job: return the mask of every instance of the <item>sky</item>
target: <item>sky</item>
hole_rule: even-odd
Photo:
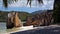
[[[40,10],[53,10],[53,8],[54,0],[43,0],[43,4],[40,4],[40,6],[36,0],[35,0],[32,1],[32,4],[30,8],[29,4],[27,5],[26,6],[27,0],[18,0],[17,2],[13,2],[12,4],[12,2],[9,4],[7,9],[4,8],[2,0],[0,0],[0,10],[3,11],[23,11],[31,13],[32,12]],[[8,1],[9,1],[10,0],[8,0]]]

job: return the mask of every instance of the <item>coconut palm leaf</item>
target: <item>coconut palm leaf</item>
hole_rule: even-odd
[[[3,0],[3,4],[6,9],[8,6],[8,2],[12,2],[11,1],[5,0]],[[11,0],[17,2],[19,0]]]
[[[37,0],[39,4],[44,2],[43,1],[43,0]]]
[[[8,7],[8,3],[12,1],[4,0],[3,0],[3,4],[6,9]],[[31,4],[33,0],[27,0],[27,6],[29,4],[31,8]],[[43,0],[36,0],[40,3],[43,3]],[[13,3],[14,1],[17,2],[19,0],[12,0]]]
[[[29,4],[31,8],[31,4],[33,0],[27,0],[27,6]],[[43,1],[43,0],[37,0],[39,4],[44,2]]]
[[[3,4],[6,9],[8,5],[7,3],[7,0],[3,0]]]
[[[27,0],[27,6],[29,4],[31,8],[31,6],[32,0]]]

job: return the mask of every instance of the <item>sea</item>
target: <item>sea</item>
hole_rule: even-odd
[[[23,27],[25,26],[16,28],[8,29],[6,27],[6,22],[0,22],[0,34],[9,34],[14,32],[23,31],[33,29],[32,27],[34,26],[29,26]],[[24,21],[23,23],[25,23]]]
[[[19,28],[7,29],[6,26],[6,22],[0,22],[0,34],[10,33],[11,32],[20,30],[20,28]]]

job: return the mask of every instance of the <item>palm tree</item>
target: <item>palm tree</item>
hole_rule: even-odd
[[[60,0],[55,0],[54,3],[54,12],[53,13],[54,23],[60,22]]]
[[[3,0],[3,4],[6,9],[8,6],[8,2],[12,2],[11,1],[5,0]],[[27,4],[31,5],[29,6],[31,7],[32,0],[27,0]],[[41,0],[36,0],[40,3],[43,3],[43,1]],[[17,2],[19,0],[12,0],[13,3],[14,1]]]

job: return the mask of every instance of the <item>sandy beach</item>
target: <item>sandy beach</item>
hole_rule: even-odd
[[[9,33],[12,34],[60,34],[60,26],[58,25],[53,25],[49,26],[45,26],[35,27],[35,28],[23,31],[13,32],[15,33]]]

